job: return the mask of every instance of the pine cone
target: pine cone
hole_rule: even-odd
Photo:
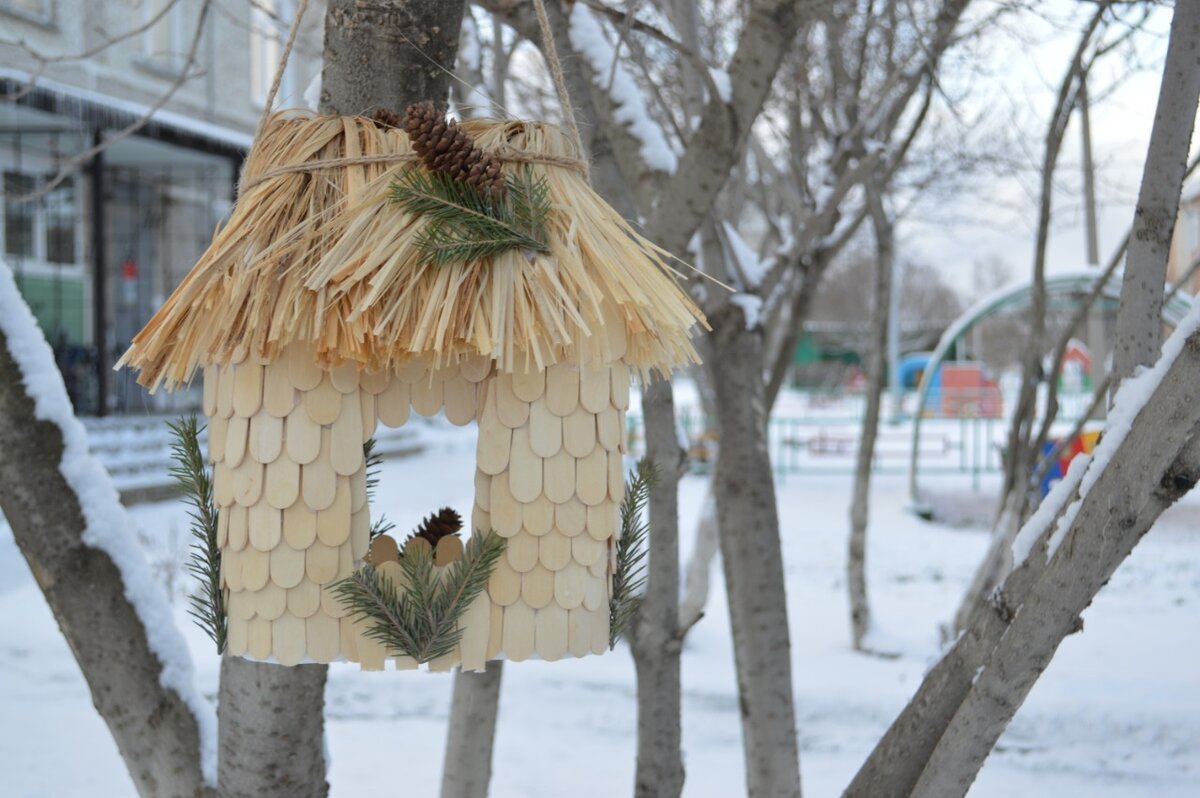
[[[385,126],[397,128],[403,128],[405,124],[404,119],[396,112],[388,108],[382,106],[375,109],[369,116],[370,119]]]
[[[457,535],[463,527],[462,517],[457,512],[450,508],[446,507],[426,518],[406,541],[421,538],[427,541],[434,550],[441,539],[450,535]]]
[[[426,168],[446,174],[455,180],[467,183],[495,197],[502,197],[506,190],[506,179],[502,172],[500,159],[476,146],[472,138],[454,120],[450,120],[436,110],[431,101],[411,104],[407,109],[404,127],[410,138],[413,148],[421,159]]]

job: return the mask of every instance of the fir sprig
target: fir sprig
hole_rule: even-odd
[[[173,463],[170,472],[182,491],[186,502],[190,505],[191,532],[193,539],[186,568],[199,582],[199,589],[189,597],[189,613],[215,643],[219,654],[224,652],[226,646],[227,624],[224,595],[220,582],[221,554],[217,539],[218,511],[213,500],[212,480],[198,440],[202,429],[194,414],[167,424],[172,434],[171,450]]]
[[[627,477],[624,496],[620,509],[621,533],[617,542],[613,584],[609,607],[610,635],[610,649],[614,648],[639,608],[646,579],[645,562],[647,554],[646,545],[649,523],[644,512],[648,502],[649,492],[657,480],[657,466],[643,457]]]
[[[425,262],[436,265],[489,259],[515,247],[544,253],[550,251],[546,227],[550,209],[547,183],[527,168],[507,177],[507,190],[503,196],[497,197],[445,173],[418,168],[410,168],[391,186],[391,199],[409,213],[424,218],[424,225],[414,241]]]
[[[366,492],[369,505],[373,501],[374,491],[379,482],[379,473],[383,460],[383,456],[377,449],[377,440],[372,437],[363,444],[363,448],[366,476]],[[372,525],[369,531],[369,539],[373,539],[379,535],[389,532],[396,527],[382,513]]]
[[[467,543],[463,556],[449,567],[443,576],[434,570],[432,550],[422,546],[407,547],[399,562],[407,584],[401,586],[373,565],[367,565],[333,586],[333,591],[357,619],[370,621],[366,634],[396,654],[403,654],[423,663],[452,652],[459,642],[463,633],[460,623],[465,612],[484,590],[498,559],[505,549],[506,541],[492,531],[485,534],[472,536]]]

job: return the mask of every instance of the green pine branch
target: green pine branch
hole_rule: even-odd
[[[357,619],[371,621],[365,633],[392,652],[409,656],[421,664],[452,652],[462,638],[461,620],[468,607],[481,595],[507,543],[503,538],[490,531],[486,534],[472,536],[467,542],[463,556],[440,575],[434,568],[432,551],[422,547],[411,547],[399,560],[407,583],[403,588],[369,564],[333,586],[333,591]]]
[[[379,482],[379,473],[383,460],[382,454],[377,451],[377,440],[373,436],[363,444],[363,448],[366,476],[366,490],[368,501],[368,505],[373,501],[374,491]],[[372,525],[369,532],[369,540],[394,529],[395,525],[382,514]]]
[[[189,613],[215,643],[219,654],[224,652],[226,646],[227,624],[224,593],[220,583],[221,552],[217,541],[218,511],[213,500],[212,481],[199,441],[201,428],[194,414],[167,424],[172,434],[171,450],[172,464],[170,473],[182,490],[185,500],[189,505],[190,530],[193,538],[186,568],[199,582],[199,589],[189,597]]]
[[[610,633],[610,649],[614,648],[639,608],[646,579],[646,542],[649,529],[649,522],[644,511],[648,502],[650,490],[657,481],[658,467],[643,457],[630,473],[626,481],[624,497],[620,508],[621,532],[617,542],[616,561],[609,607]]]
[[[436,265],[486,260],[516,247],[545,253],[549,251],[546,227],[550,209],[547,184],[544,178],[535,178],[529,167],[507,177],[507,193],[499,198],[444,173],[414,167],[406,171],[391,187],[391,199],[411,214],[423,217],[426,222],[414,241],[425,262]]]

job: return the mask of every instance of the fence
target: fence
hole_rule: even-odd
[[[773,467],[778,475],[851,473],[855,466],[865,408],[865,397],[858,393],[821,391],[791,391],[780,395],[774,415],[768,420],[768,444]],[[969,474],[977,483],[984,474],[1001,471],[1007,424],[1004,412],[1013,402],[996,386],[980,388],[940,388],[936,402],[929,403],[922,423],[918,454],[924,473]],[[899,408],[891,408],[891,396],[886,396],[872,464],[876,473],[908,473],[913,426],[910,414],[916,408],[916,393],[903,394]],[[687,439],[692,470],[706,471],[714,461],[719,441],[715,424],[696,411],[696,405],[683,402],[677,414],[680,434]],[[1059,420],[1070,421],[1086,407],[1088,395],[1061,395]],[[631,452],[639,456],[645,451],[641,416],[631,412],[627,420]]]

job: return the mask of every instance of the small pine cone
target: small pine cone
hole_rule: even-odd
[[[460,182],[465,182],[486,193],[499,197],[505,193],[507,185],[499,159],[476,146],[470,135],[453,120],[448,120],[436,110],[432,102],[413,103],[407,108],[404,127],[410,138],[413,148],[427,169],[443,173]]]
[[[404,119],[396,112],[388,108],[381,106],[373,111],[368,118],[384,126],[398,128],[404,127]]]
[[[463,524],[461,516],[451,508],[446,507],[427,517],[417,528],[408,540],[419,538],[423,539],[436,549],[438,542],[443,538],[450,535],[457,535],[462,528]]]

